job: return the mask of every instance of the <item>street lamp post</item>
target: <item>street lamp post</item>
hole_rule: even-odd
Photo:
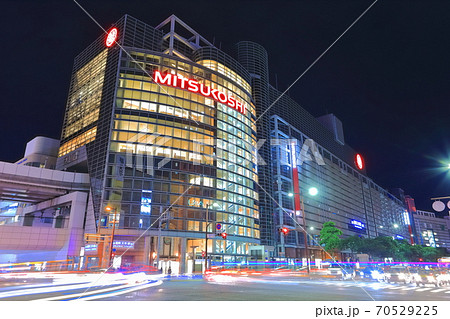
[[[310,271],[310,263],[312,260],[313,255],[309,256],[309,251],[307,233],[307,229],[305,212],[303,198],[301,197],[302,214],[303,220],[304,233],[305,247],[306,254],[307,268],[307,272],[309,275]],[[318,194],[318,190],[316,187],[313,187],[309,188],[308,193],[311,196],[315,196]],[[313,228],[310,229],[313,230]]]
[[[307,233],[306,228],[307,230],[306,221],[303,198],[301,197],[302,216],[303,222],[304,236],[305,248],[306,260],[307,266],[307,270],[308,276],[310,272],[309,253],[308,240]]]
[[[295,196],[293,195],[298,196],[299,202],[299,206],[302,217],[303,225],[302,230],[304,237],[305,250],[305,254],[307,266],[307,272],[309,275],[310,271],[309,251],[308,242],[308,237],[307,230],[305,213],[303,197],[300,193],[300,189],[298,187],[298,193],[292,194],[294,193],[289,193],[288,196],[290,197]],[[308,192],[311,196],[315,196],[318,192],[317,188],[314,187],[312,191],[311,188]]]

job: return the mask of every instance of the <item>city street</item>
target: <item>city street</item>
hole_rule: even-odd
[[[256,278],[246,277],[235,277],[218,275],[206,280],[200,277],[173,277],[149,278],[138,280],[132,278],[101,282],[96,282],[94,277],[89,279],[80,279],[70,283],[66,281],[31,283],[19,283],[4,285],[0,288],[0,300],[104,300],[113,301],[117,300],[140,301],[325,301],[346,301],[350,300],[359,301],[450,301],[450,287],[437,287],[431,286],[417,287],[413,284],[403,285],[364,281],[310,280],[303,278],[284,277],[280,278],[260,277]]]
[[[93,317],[119,319],[141,317],[196,319],[201,316],[266,319],[290,316],[301,319],[351,318],[360,319],[414,317],[450,318],[450,108],[450,64],[448,58],[450,43],[444,30],[450,29],[450,0],[274,1],[42,1],[6,1],[2,8],[4,24],[2,70],[2,124],[0,163],[0,302],[4,316],[39,319]],[[43,301],[95,301],[87,303],[47,303]]]

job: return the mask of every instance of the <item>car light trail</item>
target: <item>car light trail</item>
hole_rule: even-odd
[[[162,280],[159,280],[146,283],[140,283],[132,284],[123,288],[116,287],[108,288],[100,290],[85,292],[69,295],[52,297],[48,298],[37,299],[34,301],[54,301],[58,300],[62,301],[83,300],[83,301],[99,299],[116,296],[135,291],[145,289],[151,287],[157,286],[162,284]]]
[[[97,294],[101,291],[102,292],[117,290],[123,287],[133,287],[141,285],[145,285],[149,283],[161,283],[161,276],[147,275],[144,273],[137,273],[128,275],[120,274],[103,274],[99,279],[99,274],[84,274],[80,276],[79,274],[61,274],[53,276],[53,283],[49,284],[40,284],[27,287],[23,289],[17,289],[0,293],[0,299],[16,297],[27,295],[33,295],[51,293],[55,293],[82,289],[86,290],[76,296],[79,296]],[[68,295],[50,298],[47,300],[57,300],[62,298],[67,299]],[[107,286],[108,288],[100,290],[93,290],[88,293],[87,290],[92,289],[96,289]],[[39,275],[33,278],[41,278]],[[130,291],[128,288],[126,292]]]

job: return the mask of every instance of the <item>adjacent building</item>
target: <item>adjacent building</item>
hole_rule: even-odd
[[[450,251],[450,217],[446,216],[443,218],[436,217],[435,213],[421,210],[417,210],[413,215],[414,223],[416,232],[415,237],[418,245],[433,247],[441,247],[446,248],[449,253]]]
[[[27,144],[24,158],[16,163],[0,162],[0,264],[11,263],[37,262],[29,265],[38,265],[42,267],[44,261],[57,261],[58,269],[80,267],[80,255],[84,246],[84,231],[95,231],[85,225],[93,224],[93,214],[92,203],[89,199],[90,180],[88,174],[58,171],[48,168],[55,165],[59,141],[43,137],[37,137]]]
[[[403,202],[375,182],[366,174],[364,158],[345,143],[343,125],[335,115],[330,113],[317,119],[287,95],[279,91],[269,84],[268,54],[262,46],[252,42],[238,42],[237,47],[238,59],[250,72],[257,117],[257,132],[258,140],[268,140],[257,150],[265,165],[258,165],[261,227],[261,242],[269,249],[261,249],[267,253],[265,258],[274,257],[325,259],[331,258],[321,248],[318,242],[318,236],[324,222],[333,221],[343,232],[344,236],[354,235],[367,237],[390,236],[399,239],[407,239],[411,236],[408,231],[409,218]],[[287,229],[283,233],[279,229]]]
[[[33,139],[27,143],[24,155],[24,157],[16,162],[16,164],[21,165],[37,167],[51,169],[55,169],[60,144],[59,140],[41,136],[38,136]]]

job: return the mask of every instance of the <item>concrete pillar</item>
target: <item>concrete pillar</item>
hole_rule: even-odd
[[[142,262],[146,265],[150,265],[150,261],[151,245],[151,236],[146,236],[143,238],[144,242],[144,246]]]
[[[186,252],[187,238],[180,238],[180,250],[179,248],[180,254],[179,253],[180,259],[180,274],[182,274],[186,273],[186,260],[187,260],[186,256]]]
[[[75,192],[68,195],[68,196],[72,197],[71,207],[68,227],[69,229],[69,243],[68,248],[67,255],[78,255],[84,239],[84,232],[83,225],[85,214],[88,194],[83,192]]]

